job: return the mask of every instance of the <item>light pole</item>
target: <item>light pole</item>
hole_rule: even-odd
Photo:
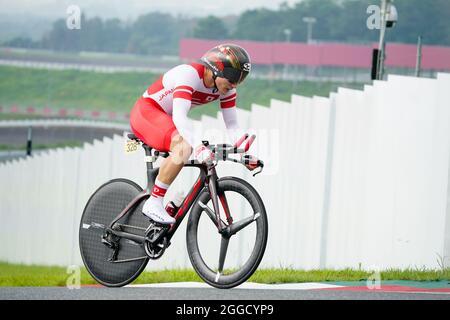
[[[286,37],[286,43],[290,43],[290,38],[292,33],[291,29],[284,29],[284,33]],[[283,79],[287,80],[287,75],[288,65],[289,64],[285,63],[284,68],[283,75]]]
[[[384,71],[385,49],[385,38],[386,28],[390,28],[394,26],[397,21],[397,12],[396,8],[392,4],[392,0],[381,0],[381,17],[380,36],[378,50],[379,48],[379,54],[377,64],[377,75],[376,79],[380,80],[383,79]]]
[[[312,17],[305,17],[301,20],[307,24],[307,42],[309,45],[312,41],[312,32],[313,24],[317,21],[316,18]]]
[[[286,37],[286,42],[290,43],[288,42],[290,42],[290,38],[292,33],[291,29],[284,29],[284,33]]]
[[[416,62],[415,75],[416,77],[420,77],[421,66],[422,50],[422,36],[419,36],[418,39],[417,49]]]

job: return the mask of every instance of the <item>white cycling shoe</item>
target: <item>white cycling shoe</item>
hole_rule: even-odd
[[[177,221],[174,218],[169,215],[163,206],[161,202],[162,201],[154,201],[153,202],[151,198],[145,202],[142,210],[143,214],[155,222],[162,224],[173,224]]]

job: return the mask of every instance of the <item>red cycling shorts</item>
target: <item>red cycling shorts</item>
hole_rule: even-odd
[[[177,135],[178,133],[171,116],[166,113],[158,104],[151,99],[141,97],[136,103],[130,113],[130,125],[134,134],[148,145],[157,150],[169,152],[170,148],[172,137]]]

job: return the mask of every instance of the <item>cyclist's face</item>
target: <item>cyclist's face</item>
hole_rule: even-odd
[[[221,94],[226,94],[228,91],[233,89],[237,87],[237,84],[231,82],[225,78],[217,77],[216,80],[216,84],[218,89]]]

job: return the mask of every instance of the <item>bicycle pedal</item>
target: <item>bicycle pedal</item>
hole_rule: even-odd
[[[162,230],[167,229],[171,228],[169,227],[171,226],[167,224],[163,224],[156,222],[153,221],[155,227],[161,228]]]
[[[147,229],[148,231],[151,228],[156,227],[162,229],[169,229],[170,227],[170,225],[166,224],[164,224],[157,222],[146,216],[150,222],[150,224]]]

